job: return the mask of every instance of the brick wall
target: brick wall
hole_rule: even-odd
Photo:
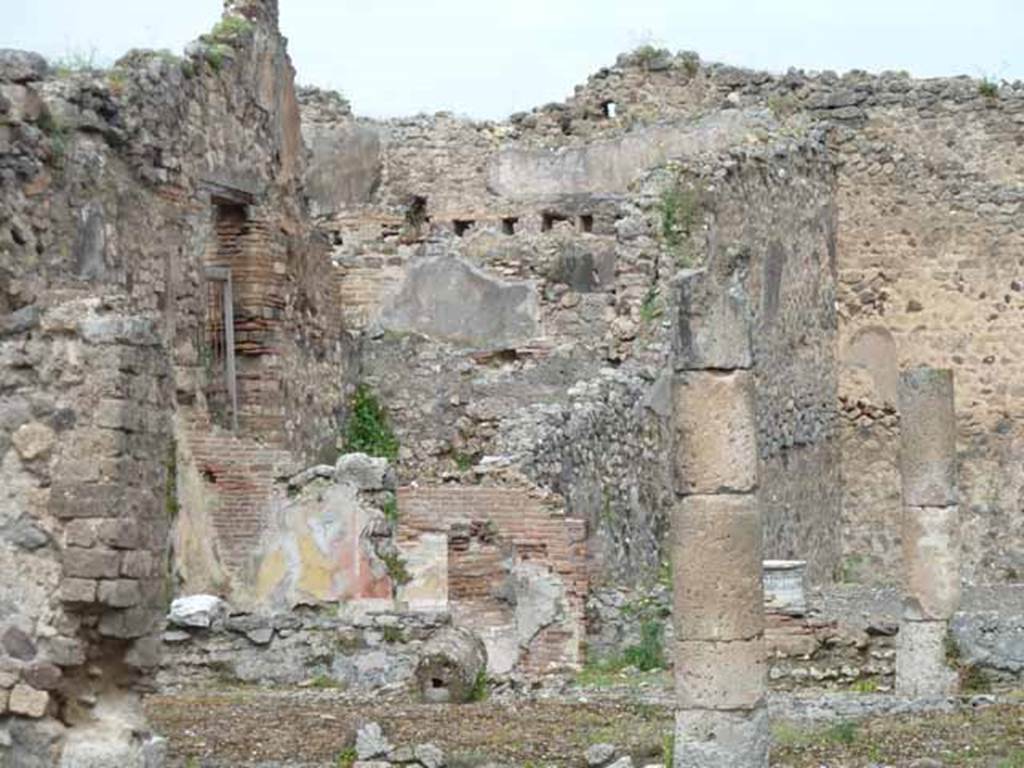
[[[424,533],[443,533],[449,537],[448,562],[449,591],[453,612],[482,629],[511,619],[508,602],[502,599],[513,563],[528,562],[541,564],[560,579],[564,587],[564,619],[540,630],[520,658],[524,669],[535,673],[580,662],[584,614],[583,605],[588,586],[584,547],[584,523],[580,520],[566,517],[560,507],[524,488],[450,486],[405,487],[399,490],[400,540],[409,541]]]

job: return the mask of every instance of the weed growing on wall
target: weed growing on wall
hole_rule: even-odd
[[[361,452],[373,456],[393,460],[398,456],[399,442],[389,424],[385,411],[372,391],[365,385],[360,384],[356,391],[351,402],[351,411],[346,427],[344,438],[344,451],[349,452]]]
[[[699,192],[678,180],[663,190],[658,202],[658,211],[660,218],[660,237],[666,248],[673,257],[677,265],[683,267],[693,266],[695,259],[691,239],[699,222],[702,203]]]
[[[216,42],[221,42],[232,43],[251,32],[253,28],[252,22],[240,16],[226,16],[216,23],[209,34],[209,38]]]

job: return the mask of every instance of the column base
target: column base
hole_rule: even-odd
[[[948,696],[956,693],[958,685],[957,673],[949,667],[946,658],[946,641],[949,624],[945,621],[905,621],[901,623],[897,641],[896,676],[896,691],[898,695],[909,698],[927,698]]]
[[[767,768],[770,736],[767,711],[762,707],[747,711],[680,710],[676,714],[674,768]]]

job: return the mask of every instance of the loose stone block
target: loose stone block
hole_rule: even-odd
[[[905,618],[913,620],[949,620],[959,607],[961,590],[960,579],[960,521],[957,507],[907,507],[904,511],[902,541],[907,580],[904,613]]]
[[[731,710],[752,709],[763,702],[766,686],[765,642],[762,636],[750,640],[728,641],[680,641],[676,643],[675,674],[677,702],[680,707]]]
[[[949,625],[944,621],[903,621],[897,638],[896,681],[897,694],[907,697],[940,697],[955,693],[957,686],[957,674],[946,664],[946,639]]]
[[[723,492],[753,492],[757,483],[757,448],[753,374],[749,371],[693,371],[677,375],[674,386],[675,488],[679,494],[713,494]]]
[[[762,707],[748,712],[733,712],[698,710],[682,710],[676,712],[674,768],[764,768],[768,765],[769,731],[767,714]]]
[[[953,376],[951,371],[922,367],[904,371],[900,377],[898,391],[901,437],[901,473],[904,504],[910,506],[948,506],[956,503],[956,424],[954,408]]]
[[[33,718],[40,718],[45,715],[49,701],[49,694],[44,691],[37,690],[27,685],[19,684],[12,689],[9,698],[8,707],[11,713]]]
[[[671,514],[671,540],[672,544],[674,617],[677,638],[684,640],[733,640],[754,638],[764,631],[764,614],[762,580],[762,529],[760,509],[756,496],[749,494],[689,496],[678,501]]]

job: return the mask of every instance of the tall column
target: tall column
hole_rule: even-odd
[[[674,375],[674,468],[676,499],[671,518],[671,550],[675,625],[676,731],[674,765],[678,768],[763,768],[768,765],[768,727],[765,706],[766,673],[762,573],[762,524],[758,495],[756,423],[749,320],[743,292],[718,290],[706,283],[706,275],[700,271],[683,278]]]
[[[952,371],[921,367],[902,372],[899,383],[898,404],[901,420],[901,468],[903,508],[902,540],[905,569],[904,605],[898,645],[896,677],[897,693],[909,697],[943,696],[955,691],[956,675],[946,662],[946,639],[949,621],[960,602],[960,534],[956,490],[955,416]]]

